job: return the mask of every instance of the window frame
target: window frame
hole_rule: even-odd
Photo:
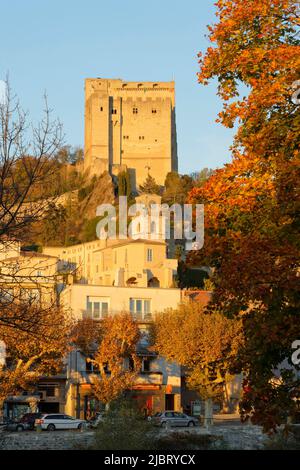
[[[110,306],[110,297],[105,297],[87,296],[86,301],[86,314],[87,318],[90,318],[94,320],[101,320],[107,318],[109,314]],[[95,313],[95,305],[97,305],[96,310],[96,316]]]
[[[140,319],[145,320],[151,320],[152,318],[151,305],[151,299],[149,298],[144,298],[130,297],[129,302],[129,309],[132,316],[138,320]],[[140,303],[141,307],[138,312],[137,308],[137,305],[139,305]]]
[[[147,248],[147,262],[153,262],[153,249],[151,248]]]

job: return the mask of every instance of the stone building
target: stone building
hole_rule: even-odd
[[[110,174],[117,174],[121,170],[128,169],[134,189],[144,182],[149,173],[159,184],[163,185],[168,172],[177,170],[177,146],[175,112],[175,82],[126,82],[120,79],[88,78],[85,82],[85,144],[84,169],[91,174],[100,174],[107,170]]]
[[[168,409],[181,410],[181,365],[169,361],[153,352],[149,347],[147,338],[149,329],[156,313],[169,308],[176,308],[182,299],[182,292],[178,289],[169,289],[142,287],[126,287],[74,284],[66,287],[61,295],[61,303],[71,309],[74,318],[79,319],[90,318],[100,321],[111,315],[125,311],[129,311],[138,324],[142,337],[136,352],[140,356],[142,365],[141,370],[132,388],[128,393],[131,398],[137,401],[141,408],[147,408],[149,413]],[[74,350],[68,357],[68,378],[66,388],[66,397],[65,412],[74,416],[84,418],[98,410],[99,404],[93,395],[93,382],[97,376],[86,356],[80,350]]]
[[[60,259],[61,266],[65,270],[74,272],[74,281],[83,284],[96,284],[94,285],[129,287],[133,286],[148,287],[161,287],[168,288],[174,285],[174,281],[177,271],[177,260],[167,258],[166,251],[166,245],[163,241],[147,240],[135,240],[130,239],[122,241],[112,240],[111,241],[101,240],[94,241],[68,247],[43,247],[44,254],[53,255]]]
[[[68,274],[64,275],[57,257],[29,251],[22,251],[19,243],[10,242],[0,247],[0,305],[8,307],[12,304],[23,302],[27,305],[39,306],[42,310],[58,305],[59,291],[64,284],[64,279]],[[5,418],[17,420],[25,413],[38,411],[45,412],[63,412],[65,403],[66,367],[54,376],[41,376],[33,392],[24,391],[22,394],[10,396],[5,400],[3,408],[0,412]]]
[[[57,295],[57,285],[63,281],[62,275],[59,275],[59,261],[57,257],[45,254],[28,251],[23,251],[19,249],[14,252],[9,250],[9,255],[16,255],[6,257],[0,261],[0,296],[2,302],[13,302],[20,301],[37,303],[44,307],[48,307],[52,305],[57,305],[58,300]]]

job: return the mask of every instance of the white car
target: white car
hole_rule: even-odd
[[[67,415],[63,414],[43,414],[40,418],[35,420],[35,427],[40,426],[42,430],[54,431],[57,429],[66,429],[64,430],[73,429],[82,429],[86,424],[86,420],[77,419]]]

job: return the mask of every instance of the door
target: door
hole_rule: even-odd
[[[147,416],[151,416],[152,415],[153,405],[153,396],[148,396],[146,402],[146,404]]]
[[[174,394],[166,394],[165,397],[165,409],[166,411],[170,410],[174,410]]]

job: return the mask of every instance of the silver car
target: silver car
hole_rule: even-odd
[[[10,421],[12,422],[7,423],[5,427],[6,430],[8,431],[12,431],[21,432],[26,430],[30,430],[30,425],[27,423],[22,422],[18,421],[19,422],[14,422]]]
[[[199,425],[198,419],[187,415],[183,413],[175,411],[165,411],[163,412],[159,412],[154,415],[151,419],[154,425],[160,426],[165,427],[171,426],[169,427],[185,426],[189,427]]]
[[[58,429],[66,429],[64,430],[73,429],[83,429],[86,425],[86,421],[84,420],[74,418],[68,415],[62,414],[43,414],[40,418],[35,420],[35,427],[40,426],[42,430],[54,431]]]

